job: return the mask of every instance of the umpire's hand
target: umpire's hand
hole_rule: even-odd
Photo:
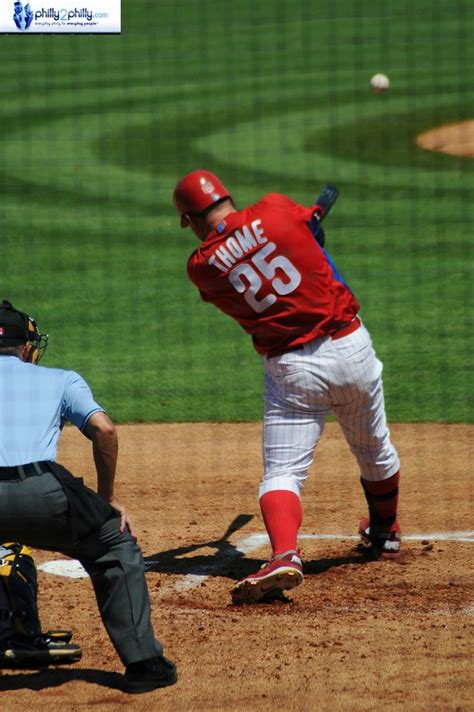
[[[124,532],[127,527],[128,527],[130,533],[136,540],[137,535],[132,522],[124,506],[120,504],[117,500],[114,499],[109,502],[111,506],[115,509],[120,512],[121,518],[120,527],[120,531]]]

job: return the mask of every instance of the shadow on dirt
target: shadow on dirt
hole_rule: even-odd
[[[2,669],[0,680],[0,692],[23,689],[39,690],[57,687],[72,681],[81,681],[125,692],[125,676],[118,673],[93,669],[77,669],[50,667],[28,672],[9,674],[13,668]]]
[[[351,565],[365,564],[379,560],[379,557],[374,554],[373,550],[367,548],[360,545],[351,549],[347,556],[331,557],[314,560],[304,561],[304,573],[308,575],[314,575],[321,574],[333,568],[347,565]]]
[[[265,562],[261,559],[250,558],[229,541],[230,536],[251,521],[254,515],[240,514],[231,523],[222,537],[216,540],[188,545],[156,553],[145,557],[146,571],[151,572],[178,575],[190,575],[210,577],[220,576],[239,580],[256,571]],[[304,575],[321,574],[335,567],[354,564],[365,564],[376,559],[371,551],[363,547],[353,547],[347,556],[333,557],[315,560],[304,561]]]
[[[219,576],[231,576],[229,568],[234,566],[236,561],[246,555],[238,550],[236,546],[228,541],[230,536],[251,521],[254,515],[239,514],[231,523],[221,538],[215,540],[188,545],[150,555],[145,557],[146,571],[153,572],[184,575]],[[212,555],[206,550],[212,549],[216,552]]]

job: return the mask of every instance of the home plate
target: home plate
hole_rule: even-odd
[[[37,566],[38,569],[44,572],[64,577],[77,579],[80,578],[87,578],[88,574],[78,560],[71,560],[54,560],[46,562]]]

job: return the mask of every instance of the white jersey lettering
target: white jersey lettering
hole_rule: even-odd
[[[268,238],[264,235],[263,227],[261,227],[261,220],[257,219],[251,223],[250,228],[246,225],[242,226],[241,230],[237,230],[225,240],[225,243],[216,248],[214,252],[208,259],[208,264],[215,267],[221,271],[226,272],[234,266],[237,260],[260,244],[264,244],[268,242]]]
[[[264,236],[263,232],[263,228],[259,227],[261,224],[261,219],[256,219],[258,220],[254,220],[251,224],[255,237],[258,243],[263,244],[267,242],[268,241],[267,237]]]
[[[269,242],[266,246],[262,248],[251,257],[252,264],[245,262],[238,265],[229,273],[229,281],[237,292],[244,295],[244,299],[255,312],[262,313],[277,301],[277,295],[286,295],[291,293],[299,286],[302,278],[301,274],[291,262],[285,256],[279,255],[271,257],[276,249],[276,243]],[[273,291],[259,300],[258,294],[263,285],[262,276],[269,280]],[[286,278],[275,277],[278,269]]]
[[[236,263],[236,259],[232,256],[225,246],[221,245],[220,247],[216,249],[215,254],[229,269]]]
[[[251,249],[257,245],[256,239],[249,229],[245,224],[242,228],[242,233],[238,230],[235,231],[234,236],[238,241],[244,252],[247,252]]]
[[[239,258],[243,256],[243,251],[237,240],[231,236],[226,241],[226,245],[227,247],[234,257]]]
[[[217,267],[217,269],[222,270],[220,271],[226,272],[228,271],[227,267],[218,261],[215,255],[214,254],[209,258],[208,263],[211,265]]]

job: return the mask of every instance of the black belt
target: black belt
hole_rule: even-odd
[[[46,461],[42,461],[40,462],[35,462],[22,465],[7,467],[0,467],[0,481],[9,480],[20,480],[34,476],[38,476],[50,471],[50,464]]]

